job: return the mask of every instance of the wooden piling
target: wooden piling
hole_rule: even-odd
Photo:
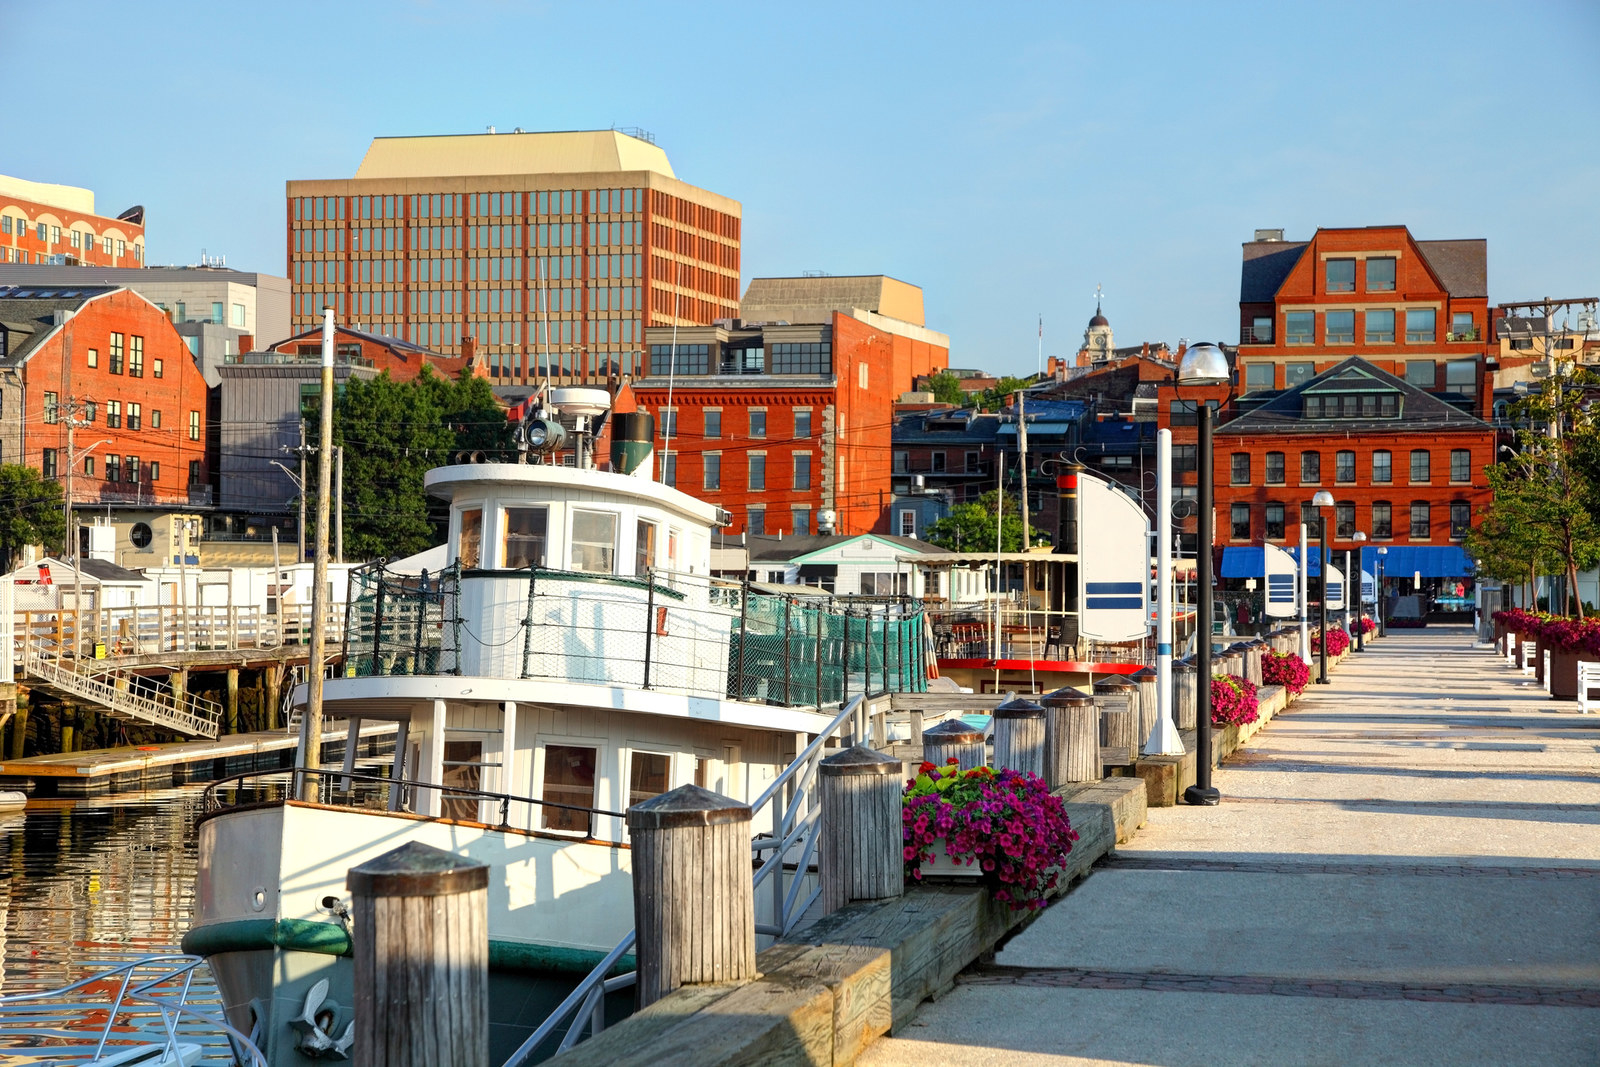
[[[354,998],[354,1042],[352,1052],[354,1067],[433,1067],[440,1064],[488,1067],[488,965],[487,904],[488,866],[414,841],[349,870],[346,883],[353,896]]]
[[[279,728],[278,715],[281,698],[281,685],[284,667],[280,664],[266,668],[264,672],[265,690],[265,730],[275,730]]]
[[[1014,697],[998,706],[994,712],[994,764],[997,769],[1009,768],[1016,771],[1031,773],[1043,778],[1045,774],[1045,709],[1029,700]]]
[[[226,698],[227,732],[232,733],[239,733],[239,669],[231,666],[226,673]]]
[[[1093,697],[1073,687],[1064,687],[1045,695],[1040,702],[1046,713],[1046,780],[1053,790],[1070,783],[1098,781],[1102,777],[1100,712]]]
[[[1176,725],[1180,731],[1195,729],[1197,718],[1197,668],[1193,663],[1186,661],[1177,661],[1172,666],[1172,676],[1174,691],[1174,707],[1176,711]]]
[[[1130,765],[1141,751],[1143,739],[1137,736],[1139,727],[1138,692],[1136,684],[1121,676],[1112,676],[1094,684],[1094,698],[1100,710],[1101,721],[1102,745],[1113,753],[1105,758],[1108,764]]]
[[[748,806],[698,786],[684,785],[627,809],[627,822],[631,840],[639,1007],[645,1007],[683,985],[746,981],[756,974],[751,848],[751,810]]]
[[[1155,727],[1158,708],[1157,701],[1158,675],[1154,667],[1145,667],[1129,676],[1138,687],[1139,725],[1138,736],[1141,752]]]
[[[925,729],[922,734],[924,761],[943,767],[954,757],[961,770],[968,770],[986,764],[986,748],[982,732],[957,719],[950,719]]]
[[[859,744],[819,762],[820,827],[819,832],[819,860],[824,914],[832,913],[852,901],[888,899],[902,895],[904,879],[902,827],[902,762]]]

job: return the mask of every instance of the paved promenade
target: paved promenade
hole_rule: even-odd
[[[1081,884],[898,1034],[873,1046],[859,1062],[869,1067],[930,1064],[1600,1064],[1600,716],[1579,716],[1572,702],[1555,702],[1458,628],[1398,631],[1348,661],[1273,722],[1217,774],[1220,808],[1152,808],[1148,826]]]

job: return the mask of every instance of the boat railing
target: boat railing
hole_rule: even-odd
[[[235,1062],[243,1067],[268,1067],[267,1061],[252,1039],[229,1025],[220,1015],[202,1010],[190,1002],[195,972],[205,961],[202,957],[177,953],[144,957],[96,973],[58,989],[0,996],[0,1032],[11,1038],[27,1038],[48,1049],[52,1063],[84,1062],[101,1063],[123,1062],[141,1048],[162,1052],[161,1063],[191,1063],[196,1056],[195,1039],[209,1033],[225,1039]],[[140,1020],[155,1024],[154,1030],[138,1026]],[[202,1023],[205,1031],[197,1033],[192,1024]]]
[[[756,923],[756,933],[778,938],[792,931],[820,895],[820,882],[807,876],[817,853],[820,813],[816,790],[819,765],[832,741],[859,743],[869,738],[871,714],[866,697],[855,696],[752,804],[753,824],[770,826],[752,839],[755,893],[769,892],[772,904],[771,921]],[[587,1034],[597,1033],[605,1027],[605,995],[635,986],[638,972],[612,973],[635,944],[636,931],[630,930],[509,1058],[503,1067],[521,1067],[561,1032],[557,1052],[572,1048]]]
[[[240,772],[211,782],[203,792],[203,812],[211,813],[244,803],[236,798],[232,806],[223,800],[219,790],[228,786],[240,787],[248,781],[271,778],[283,779],[284,796],[300,796],[302,775],[316,782],[316,802],[329,806],[346,806],[369,810],[403,810],[408,798],[414,799],[425,792],[439,792],[442,800],[441,809],[449,808],[448,798],[458,797],[478,805],[488,801],[498,807],[500,828],[513,827],[510,817],[513,803],[540,809],[546,808],[585,813],[590,817],[589,832],[593,834],[593,817],[626,818],[623,813],[511,794],[409,779],[397,779],[382,775],[336,768],[297,768]],[[384,788],[362,794],[354,788],[357,783],[377,785]],[[462,816],[465,821],[486,821]]]

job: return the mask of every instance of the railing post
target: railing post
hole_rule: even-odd
[[[852,901],[885,899],[902,896],[904,883],[901,788],[902,762],[859,744],[821,761],[819,769],[820,820],[819,859],[824,914],[830,914]]]
[[[655,586],[653,569],[646,570],[647,591],[647,607],[645,623],[645,641],[642,688],[647,689],[651,688],[651,675],[655,608],[654,603]]]
[[[526,678],[530,677],[531,640],[534,612],[537,566],[530,566],[530,572],[528,582],[528,590],[524,624],[524,645],[522,663],[521,677]]]
[[[810,613],[814,635],[813,650],[815,662],[815,689],[813,706],[820,710],[823,705],[823,686],[824,632],[825,620],[828,616],[820,610],[812,609]]]
[[[885,604],[881,646],[882,650],[881,654],[883,674],[883,692],[887,693],[891,691],[889,671],[890,621],[890,605]]]
[[[841,697],[841,705],[848,702],[848,684],[850,676],[851,636],[851,624],[852,614],[848,608],[844,611],[844,636],[841,662],[842,666],[841,677],[842,688]]]
[[[1043,778],[1045,774],[1045,708],[1026,699],[1013,697],[997,707],[993,713],[994,733],[994,764],[996,768],[1030,773]]]
[[[943,768],[953,758],[960,770],[969,770],[986,764],[986,748],[982,732],[971,727],[959,719],[949,719],[922,730],[923,760]]]
[[[373,676],[385,674],[382,664],[381,642],[385,602],[385,587],[383,569],[381,565],[377,568],[374,609],[373,638]]]
[[[627,820],[631,841],[639,1007],[647,1007],[682,985],[744,981],[756,974],[753,888],[751,875],[750,828],[752,813],[748,806],[697,786],[684,785],[627,809]]]
[[[734,699],[743,700],[745,696],[745,659],[747,648],[748,607],[750,592],[749,580],[747,575],[741,582],[740,599],[739,629],[737,637],[737,651],[735,661],[735,678]]]
[[[1093,697],[1073,687],[1063,687],[1045,695],[1040,701],[1046,712],[1046,780],[1052,790],[1074,783],[1098,781],[1102,774],[1100,747],[1100,711]]]
[[[349,870],[346,883],[353,896],[354,1018],[344,1036],[354,1036],[353,1056],[355,1067],[431,1067],[438,1064],[488,1067],[488,866],[414,841]]]
[[[793,604],[792,599],[785,597],[784,602],[784,609],[782,633],[783,637],[783,665],[784,705],[793,705],[792,694],[792,610]]]

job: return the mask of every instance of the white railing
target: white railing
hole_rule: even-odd
[[[23,665],[26,672],[48,685],[97,704],[116,714],[189,735],[215,739],[218,735],[221,709],[218,703],[187,693],[183,705],[118,688],[112,676],[83,674],[30,646],[24,650]]]
[[[284,606],[280,612],[270,614],[254,605],[192,605],[188,606],[158,605],[74,610],[70,607],[18,610],[13,615],[16,641],[36,643],[89,657],[97,644],[103,643],[106,657],[166,654],[199,651],[275,648],[309,643],[312,615],[309,606]],[[327,617],[328,641],[343,641],[344,605],[329,605]]]
[[[821,812],[815,796],[818,767],[832,739],[851,744],[865,742],[871,736],[874,717],[886,715],[890,702],[884,698],[879,709],[869,708],[867,698],[854,697],[759,797],[752,805],[752,823],[760,823],[770,813],[770,828],[752,838],[752,849],[758,866],[752,879],[757,893],[769,885],[772,904],[771,922],[756,922],[756,933],[776,938],[789,933],[820,895],[820,881],[806,894],[809,868],[816,854]],[[597,1033],[605,1027],[604,996],[636,985],[637,971],[607,976],[635,945],[636,932],[631,929],[518,1049],[507,1060],[502,1067],[521,1067],[563,1027],[567,1027],[556,1051],[569,1050],[587,1034]]]

